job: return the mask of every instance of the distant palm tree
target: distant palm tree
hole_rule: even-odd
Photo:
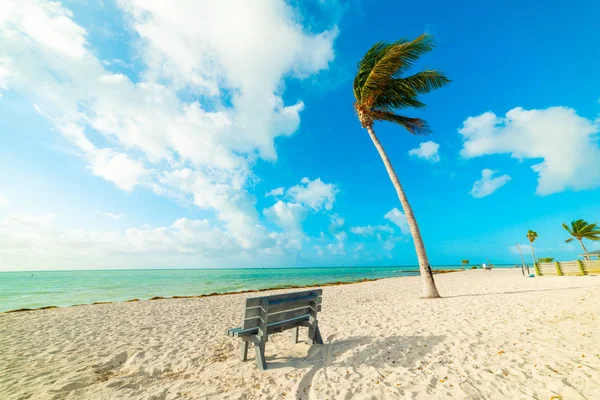
[[[573,237],[568,239],[564,242],[569,243],[573,241],[573,238],[577,239],[581,245],[588,261],[591,260],[589,254],[582,241],[582,239],[586,239],[594,241],[600,241],[600,227],[595,223],[591,224],[581,219],[571,222],[571,228],[565,223],[562,224],[563,228]]]
[[[532,253],[534,266],[535,266],[536,258],[533,245],[533,242],[537,239],[538,235],[535,231],[529,230],[528,229],[527,235],[526,235],[530,243],[530,245]],[[528,270],[528,274],[529,272],[529,268],[527,268]]]
[[[354,106],[361,124],[368,132],[381,157],[402,205],[413,239],[419,263],[421,276],[423,277],[423,298],[436,298],[440,297],[436,286],[418,225],[405,193],[386,153],[373,130],[374,121],[387,121],[401,125],[413,135],[427,134],[430,130],[425,120],[395,114],[395,110],[411,107],[422,108],[427,105],[418,100],[418,96],[439,88],[450,82],[441,72],[433,70],[424,70],[413,75],[402,77],[420,56],[432,50],[434,46],[431,37],[424,34],[411,41],[403,39],[393,43],[379,42],[372,47],[358,64],[358,71],[353,84],[355,102]]]

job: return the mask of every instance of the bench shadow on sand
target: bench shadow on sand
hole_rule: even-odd
[[[361,374],[356,368],[369,367],[380,370],[387,367],[400,366],[406,368],[415,367],[418,361],[422,359],[435,345],[444,341],[445,336],[393,336],[385,338],[366,336],[357,336],[337,341],[333,335],[326,339],[324,345],[315,345],[310,348],[305,358],[284,357],[268,358],[268,369],[274,369],[288,367],[302,369],[311,368],[303,376],[296,390],[296,399],[307,399],[315,376],[320,371],[329,367],[344,368],[351,372]]]

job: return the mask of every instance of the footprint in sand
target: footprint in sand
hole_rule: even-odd
[[[124,351],[116,354],[113,354],[106,358],[100,363],[93,366],[94,371],[99,374],[107,373],[108,372],[121,367],[128,359],[128,355],[126,351]]]

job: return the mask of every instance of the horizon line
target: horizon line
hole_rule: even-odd
[[[28,272],[81,272],[104,271],[133,271],[138,270],[142,271],[153,270],[224,270],[257,269],[313,269],[336,268],[397,268],[414,267],[418,269],[419,265],[356,265],[352,266],[302,266],[280,267],[202,267],[180,268],[117,268],[73,269],[55,269],[33,270],[0,270],[0,273],[9,272],[23,273]],[[462,264],[440,264],[436,265],[431,265],[432,268],[447,267],[462,267]],[[506,263],[492,264],[496,266],[521,265],[520,264]],[[474,263],[465,265],[469,267],[479,265],[482,263]]]

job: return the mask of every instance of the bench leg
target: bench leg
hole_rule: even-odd
[[[314,342],[317,344],[323,344],[323,342],[319,327],[318,328],[318,324],[315,330],[315,338]]]
[[[312,344],[323,344],[322,338],[319,329],[317,320],[316,319],[313,323],[312,327],[309,328],[309,339],[311,340]]]
[[[255,344],[256,363],[257,363],[258,368],[262,370],[266,370],[265,351],[265,346],[264,342],[259,344]]]
[[[294,344],[298,343],[299,331],[299,327],[296,327],[291,329],[292,333],[291,331],[292,335],[292,344]]]
[[[247,359],[249,342],[245,340],[242,340],[241,345],[241,359],[242,361],[246,361]]]

